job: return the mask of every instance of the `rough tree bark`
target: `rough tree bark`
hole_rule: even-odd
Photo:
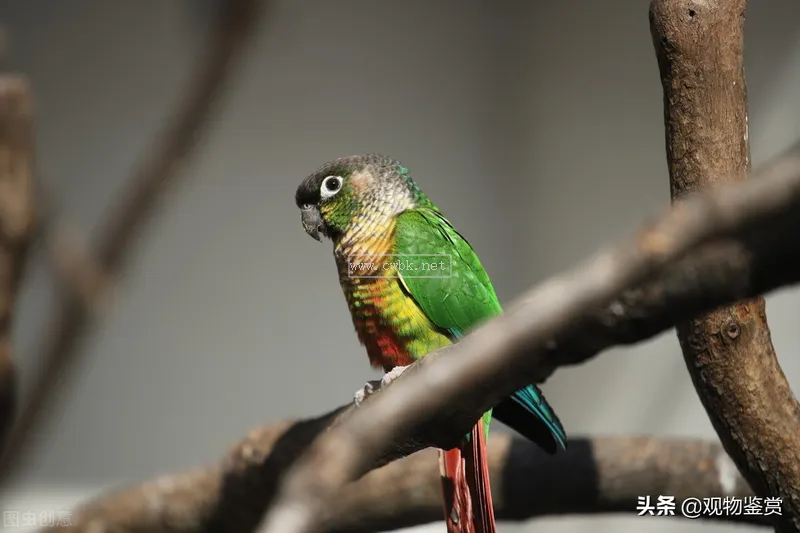
[[[568,452],[551,458],[529,441],[495,433],[488,442],[491,472],[495,483],[494,502],[498,520],[519,521],[541,516],[629,512],[636,508],[638,496],[670,494],[679,502],[688,497],[747,497],[753,494],[719,445],[695,440],[640,437],[608,437],[570,440]],[[49,528],[54,532],[114,531],[118,533],[146,532],[151,533],[248,532],[255,528],[276,491],[281,476],[303,452],[314,437],[328,428],[343,410],[339,408],[328,415],[295,423],[287,422],[253,430],[246,439],[236,445],[221,464],[167,476],[133,487],[110,493],[78,508],[69,527]],[[326,507],[320,520],[322,533],[367,533],[392,530],[441,520],[441,492],[436,452],[430,449],[392,463],[345,487]],[[708,519],[767,525],[763,516],[717,516]]]
[[[33,170],[34,164],[33,107],[27,81],[21,76],[3,73],[0,77],[0,451],[5,443],[6,434],[10,427],[15,413],[16,385],[15,369],[12,354],[11,331],[12,318],[17,292],[25,261],[25,256],[35,230],[36,220],[34,205]]]
[[[313,531],[321,509],[342,486],[375,466],[377,461],[402,441],[410,452],[429,445],[447,449],[476,422],[481,413],[540,375],[540,370],[587,358],[625,338],[628,343],[642,340],[673,326],[676,321],[738,300],[759,295],[780,284],[795,282],[799,276],[800,247],[789,246],[800,229],[800,159],[798,146],[760,170],[760,178],[697,195],[673,207],[664,217],[637,233],[635,238],[615,247],[609,247],[588,262],[546,282],[522,295],[500,316],[479,327],[456,344],[430,353],[410,367],[384,391],[373,395],[347,419],[320,437],[287,476],[280,494],[267,517],[265,533],[293,533]],[[426,440],[435,434],[437,442]]]
[[[783,498],[783,515],[774,517],[778,531],[800,531],[800,408],[780,367],[771,341],[763,296],[721,308],[677,325],[677,331],[688,370],[701,401],[725,448],[758,494]],[[672,198],[676,203],[699,190],[723,181],[744,179],[749,168],[747,95],[743,61],[743,49],[745,0],[652,0],[650,13],[651,27],[664,93],[666,144]]]

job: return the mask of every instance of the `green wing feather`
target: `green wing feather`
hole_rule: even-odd
[[[489,278],[473,249],[441,213],[433,209],[421,207],[403,212],[398,216],[395,232],[395,255],[406,267],[400,273],[400,279],[405,289],[416,302],[431,322],[444,331],[453,339],[457,339],[477,324],[503,312]],[[491,417],[491,409],[482,417],[488,434]],[[437,270],[431,270],[430,265],[437,264]]]
[[[401,281],[407,291],[430,320],[454,339],[458,338],[481,322],[502,313],[502,309],[490,280],[477,256],[469,244],[439,212],[429,208],[417,208],[401,213],[397,219],[395,233],[395,254],[407,267],[400,274]],[[430,264],[440,261],[444,263],[445,270],[430,270]]]
[[[401,212],[396,221],[394,252],[406,266],[400,273],[401,284],[431,322],[446,333],[451,339],[456,340],[480,323],[503,312],[490,280],[472,247],[437,210],[425,206]],[[497,417],[553,454],[556,444],[566,449],[566,435],[562,425],[536,385],[527,385],[495,408]],[[425,267],[441,259],[449,269],[435,271]],[[492,411],[488,411],[484,417],[487,430]]]

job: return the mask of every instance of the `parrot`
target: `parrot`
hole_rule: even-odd
[[[503,312],[489,277],[472,247],[412,179],[408,168],[396,160],[376,153],[341,157],[325,163],[301,182],[294,196],[305,232],[319,242],[324,237],[333,242],[333,253],[339,280],[359,342],[365,347],[370,365],[383,371],[382,387],[391,382],[408,366],[432,351],[457,342],[477,325]],[[552,454],[567,447],[566,433],[559,419],[537,386],[531,383],[487,411],[455,449],[438,450],[445,519],[448,533],[488,533],[496,531],[489,475],[486,442],[492,418],[497,419]],[[357,403],[372,389],[368,385],[354,396]]]

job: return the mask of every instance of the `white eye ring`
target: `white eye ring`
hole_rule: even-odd
[[[327,176],[322,182],[320,188],[320,195],[322,199],[325,199],[333,196],[341,190],[343,181],[341,177],[337,176]]]

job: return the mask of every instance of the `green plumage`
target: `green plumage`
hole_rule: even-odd
[[[448,271],[434,272],[428,277],[400,275],[410,294],[432,322],[442,329],[454,334],[468,331],[481,322],[493,316],[501,314],[502,310],[490,280],[474,251],[468,243],[439,212],[426,208],[416,208],[398,215],[394,238],[395,253],[417,266],[416,272],[425,272],[424,265],[433,259],[435,254],[446,255],[450,263]]]
[[[423,207],[405,211],[398,216],[394,234],[394,252],[411,266],[410,274],[399,273],[404,288],[433,324],[454,340],[458,338],[481,322],[496,315],[501,314],[502,310],[490,280],[473,249],[440,212],[430,208]],[[426,267],[433,261],[438,261],[441,256],[446,266],[446,270],[431,271]],[[491,419],[491,409],[483,417],[487,433]],[[411,354],[418,358],[426,354]]]

